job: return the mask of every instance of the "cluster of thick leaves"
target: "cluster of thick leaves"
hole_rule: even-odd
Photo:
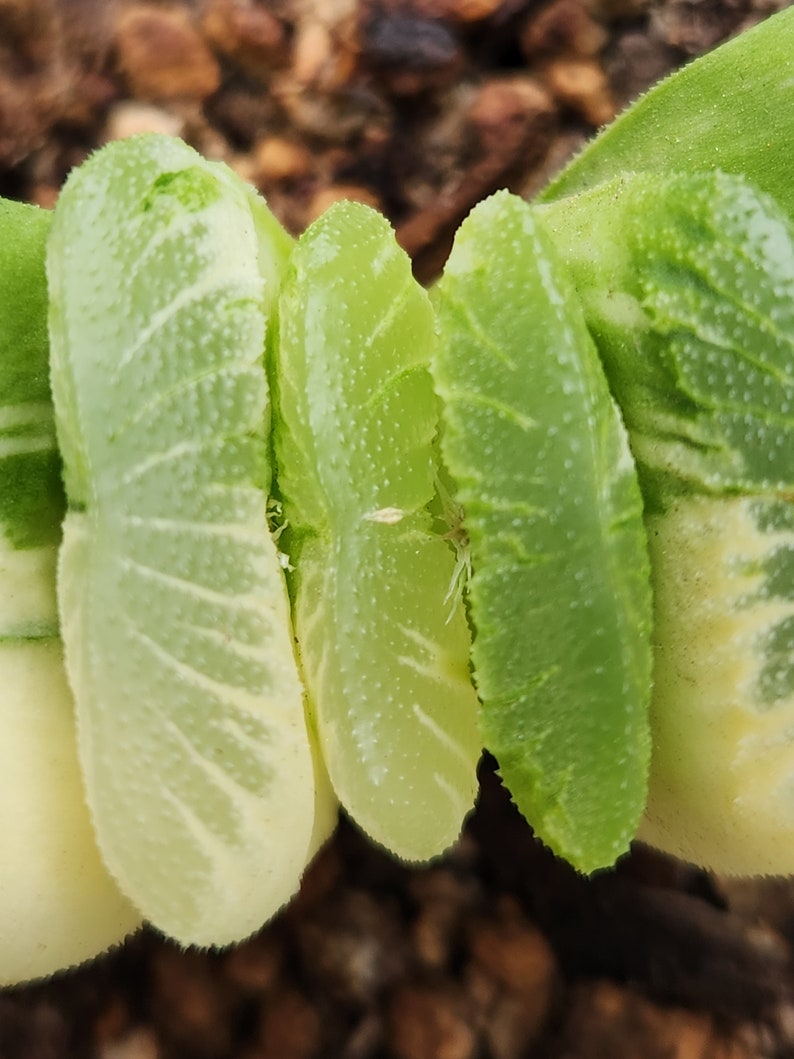
[[[480,745],[493,751],[513,797],[542,840],[584,872],[612,864],[638,832],[666,849],[730,872],[794,871],[794,751],[794,434],[794,185],[785,169],[794,123],[786,61],[794,45],[794,12],[785,12],[656,88],[575,160],[535,206],[503,193],[478,206],[461,228],[444,275],[428,298],[382,217],[353,203],[332,208],[294,246],[250,189],[179,142],[150,136],[105,148],[70,177],[53,216],[6,202],[0,211],[0,517],[2,524],[0,659],[4,674],[0,866],[1,982],[33,977],[91,956],[145,918],[184,943],[227,944],[253,931],[294,893],[305,865],[332,828],[337,800],[374,839],[408,861],[432,858],[454,841],[473,802]],[[725,90],[738,82],[743,94],[727,107]]]

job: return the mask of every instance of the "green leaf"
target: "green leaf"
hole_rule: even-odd
[[[734,873],[794,872],[794,741],[794,226],[775,202],[734,175],[640,176],[616,180],[601,188],[543,209],[543,217],[574,278],[609,379],[626,419],[643,486],[654,587],[654,689],[651,712],[654,749],[647,816],[640,834],[655,845],[713,869]]]
[[[15,550],[36,549],[59,543],[64,503],[49,384],[47,325],[47,290],[44,264],[45,245],[51,222],[50,213],[30,206],[0,199],[0,522],[4,534]]]
[[[790,146],[794,140],[794,75],[791,68],[794,51],[794,7],[777,14],[669,77],[651,90],[606,129],[553,181],[540,198],[549,202],[594,187],[624,173],[644,171],[663,173],[675,171],[690,172],[719,170],[742,175],[775,198],[789,216],[794,216],[794,181],[791,177]]]
[[[49,384],[49,349],[47,335],[47,292],[45,270],[45,246],[51,220],[47,211],[0,199],[0,572],[5,586],[0,596],[0,645],[32,639],[57,639],[58,631],[55,591],[55,563],[65,505]]]
[[[99,855],[88,809],[78,760],[73,701],[65,674],[61,642],[57,638],[0,644],[0,733],[0,938],[0,987],[52,974],[92,958],[120,941],[140,925],[140,916],[114,882]],[[0,571],[0,599],[18,587]]]
[[[295,892],[310,849],[317,810],[313,762],[292,642],[286,584],[265,517],[271,469],[265,429],[268,401],[263,355],[284,247],[252,216],[250,192],[227,168],[206,162],[179,141],[151,136],[111,144],[71,175],[58,201],[48,253],[53,388],[69,503],[60,562],[59,594],[69,677],[77,699],[82,766],[103,856],[124,890],[153,924],[183,943],[226,945],[258,929]]]
[[[482,702],[485,739],[519,808],[546,843],[584,872],[614,863],[634,835],[645,801],[649,747],[647,708],[650,689],[650,605],[649,572],[639,490],[624,431],[568,279],[529,205],[503,192],[477,207],[460,229],[447,268],[436,289],[440,342],[433,370],[444,405],[442,452],[456,482],[470,540],[473,570],[470,593],[475,678]]]
[[[541,210],[545,222],[574,279],[590,327],[597,340],[611,386],[629,427],[647,506],[663,510],[668,498],[683,492],[777,494],[791,489],[794,405],[794,227],[774,201],[734,175],[629,176]]]
[[[794,874],[794,815],[791,796],[794,774],[794,505],[769,497],[696,495],[677,499],[663,515],[651,515],[647,522],[653,572],[655,661],[651,717],[654,747],[648,808],[639,836],[657,847],[716,871],[743,875]]]
[[[333,785],[344,807],[369,835],[407,861],[437,856],[455,840],[476,793],[476,766],[481,746],[476,720],[477,700],[468,675],[469,639],[463,608],[446,600],[455,575],[455,552],[436,530],[426,506],[434,499],[434,440],[438,413],[428,366],[434,340],[432,310],[386,220],[364,206],[348,203],[335,206],[309,228],[294,252],[282,295],[274,390],[274,441],[286,533],[282,539],[291,559],[296,633],[321,745]]]

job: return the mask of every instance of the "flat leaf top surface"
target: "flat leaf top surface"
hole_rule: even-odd
[[[333,207],[304,234],[293,255],[281,300],[279,354],[276,365],[275,453],[295,599],[296,633],[323,753],[337,795],[358,824],[376,840],[407,860],[421,860],[439,853],[456,839],[476,792],[475,770],[481,744],[476,723],[477,701],[468,676],[469,637],[463,610],[446,599],[454,578],[455,552],[434,528],[427,507],[435,495],[433,441],[437,428],[437,408],[428,368],[433,339],[432,311],[386,221],[364,206],[348,203]]]
[[[57,610],[55,598],[55,550],[60,539],[64,502],[49,385],[45,248],[51,217],[45,210],[0,200],[0,468],[0,565],[4,587],[0,597],[0,643],[12,643],[26,638],[57,638]]]
[[[650,516],[648,526],[654,582],[656,652],[652,709],[654,747],[648,811],[639,835],[655,845],[695,863],[729,874],[791,874],[794,870],[794,813],[792,803],[794,765],[794,505],[784,500],[727,495],[718,497],[701,495],[678,498],[662,515]]]
[[[0,303],[0,518],[4,534],[15,550],[30,549],[58,543],[64,506],[49,384],[46,280],[44,268],[45,244],[52,220],[46,210],[2,200],[0,206]]]
[[[529,205],[503,192],[477,207],[461,228],[437,293],[440,342],[434,372],[444,405],[443,455],[456,482],[471,546],[473,573],[470,592],[475,679],[482,701],[486,745],[492,750],[514,799],[543,841],[585,872],[614,862],[633,836],[645,801],[649,747],[647,713],[650,679],[650,610],[649,573],[639,491],[626,438],[573,292]]]
[[[666,497],[684,492],[781,493],[791,489],[794,453],[794,227],[775,202],[739,178],[723,174],[627,177],[544,210],[544,218],[573,276],[590,325],[598,339],[608,378],[628,424],[643,479],[646,503],[655,509],[664,506]]]
[[[248,191],[228,170],[205,162],[183,144],[158,137],[144,137],[108,146],[71,176],[58,202],[50,244],[52,379],[69,505],[60,564],[60,604],[69,675],[77,698],[82,761],[103,855],[124,889],[155,925],[184,943],[225,944],[254,931],[294,892],[305,861],[314,819],[314,781],[282,571],[266,522],[266,494],[270,478],[265,432],[267,396],[263,362],[267,310],[276,293],[261,280],[258,255],[267,250],[261,224],[255,227]]]
[[[776,202],[737,177],[722,174],[655,177],[639,174],[550,207],[543,214],[573,275],[612,386],[628,424],[645,495],[654,584],[656,652],[652,712],[654,748],[649,805],[643,835],[664,849],[724,871],[786,873],[794,870],[794,815],[792,809],[794,702],[794,296],[794,227]]]
[[[540,198],[549,202],[594,187],[627,172],[709,172],[716,169],[741,175],[774,197],[789,216],[794,216],[794,182],[791,178],[789,145],[794,141],[794,67],[794,7],[781,12],[670,76],[651,90],[606,129],[553,181]]]

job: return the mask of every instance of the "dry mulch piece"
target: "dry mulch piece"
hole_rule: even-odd
[[[428,867],[411,871],[374,848],[346,821],[309,871],[298,899],[253,940],[220,955],[182,951],[145,930],[114,953],[52,982],[0,992],[0,1059],[311,1059],[761,1059],[794,1056],[794,886],[782,881],[733,882],[717,879],[639,847],[614,870],[584,880],[538,845],[485,763],[480,803],[455,851]],[[211,158],[221,158],[261,189],[284,224],[296,234],[336,199],[349,197],[373,204],[391,218],[422,279],[432,279],[444,261],[454,229],[476,201],[503,185],[531,196],[596,129],[658,77],[784,5],[771,0],[204,0],[0,0],[0,194],[51,206],[69,169],[105,140],[149,129],[182,136]]]
[[[46,983],[0,993],[0,1056],[4,1059],[158,1059],[162,1057],[209,1059],[605,1059],[757,1059],[794,1055],[794,982],[790,969],[794,926],[794,887],[778,881],[727,884],[639,847],[613,871],[585,880],[539,846],[488,766],[483,769],[481,802],[456,850],[424,869],[410,870],[376,849],[346,821],[310,870],[298,898],[257,937],[219,955],[180,950],[146,929],[118,950],[89,966]]]

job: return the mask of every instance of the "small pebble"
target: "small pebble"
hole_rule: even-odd
[[[615,117],[616,107],[604,72],[599,64],[592,60],[566,59],[559,58],[553,61],[544,70],[544,81],[556,99],[577,112],[595,128],[602,126]]]
[[[478,1050],[477,1035],[467,1019],[467,1007],[464,997],[452,987],[443,986],[435,988],[424,985],[418,986],[406,986],[396,991],[389,1005],[389,1043],[395,1059],[475,1059]]]
[[[102,1046],[98,1053],[98,1059],[160,1059],[162,1053],[160,1049],[156,1035],[149,1029],[141,1027],[135,1029],[113,1041]]]
[[[116,41],[120,68],[128,80],[131,90],[145,100],[158,101],[182,98],[204,99],[216,91],[220,84],[220,69],[217,61],[193,24],[185,7],[161,7],[148,4],[138,4],[124,10],[118,21]]]
[[[553,0],[555,1],[527,20],[520,36],[520,42],[523,53],[528,57],[537,56],[547,56],[563,53],[578,57],[596,56],[610,39],[605,27],[595,20],[579,0]]]
[[[279,136],[267,136],[254,145],[252,163],[256,182],[264,184],[294,180],[306,177],[312,170],[312,156],[303,145]]]
[[[110,110],[106,124],[104,138],[108,141],[118,140],[145,133],[156,133],[171,136],[182,136],[184,132],[184,120],[175,112],[153,105],[131,100],[117,102]]]
[[[273,67],[284,65],[288,60],[288,47],[286,26],[276,15],[263,6],[244,0],[208,0],[204,7],[201,19],[201,29],[207,41],[219,52],[237,62],[247,71],[256,76],[265,77]]]
[[[322,1037],[319,1011],[301,993],[293,989],[285,989],[269,997],[262,1011],[258,1036],[262,1056],[271,1059],[307,1059],[317,1056]]]
[[[371,189],[365,186],[348,184],[330,184],[318,190],[312,198],[307,211],[307,221],[309,222],[317,218],[333,204],[341,200],[349,200],[362,203],[376,209],[381,209],[381,203],[376,193]]]

